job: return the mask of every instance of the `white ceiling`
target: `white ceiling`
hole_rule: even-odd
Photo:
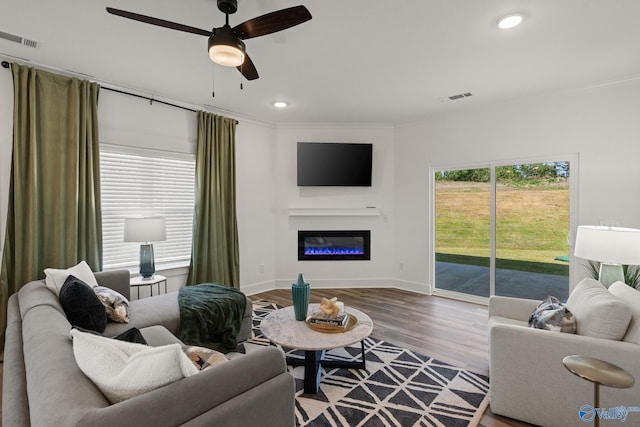
[[[636,0],[273,0],[239,0],[239,11],[229,19],[232,27],[248,19],[285,7],[304,4],[314,17],[311,21],[275,34],[246,41],[247,49],[260,74],[260,79],[244,83],[244,90],[240,90],[241,75],[234,69],[212,64],[207,55],[207,38],[124,19],[107,13],[104,7],[109,6],[205,29],[221,26],[225,21],[214,0],[2,0],[0,7],[0,30],[38,41],[42,45],[35,49],[0,39],[0,55],[30,60],[34,65],[86,74],[93,80],[176,101],[272,123],[404,123],[423,119],[435,114],[545,94],[640,77],[640,1]],[[526,21],[514,30],[497,30],[496,18],[511,12],[524,12]],[[442,101],[449,96],[470,91],[474,95],[457,101]],[[287,110],[275,110],[270,103],[284,99],[291,104]]]

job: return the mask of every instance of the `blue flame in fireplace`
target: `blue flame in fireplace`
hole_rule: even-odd
[[[303,255],[312,255],[316,256],[331,255],[360,255],[364,254],[363,248],[335,247],[306,247]]]

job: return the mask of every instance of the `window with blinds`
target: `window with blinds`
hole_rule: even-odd
[[[154,215],[165,217],[167,240],[163,242],[153,242],[156,268],[161,264],[188,265],[191,255],[195,175],[195,158],[191,156],[167,152],[157,152],[113,146],[102,144],[100,150],[101,186],[103,233],[103,268],[107,269],[136,267],[139,263],[139,243],[123,243],[124,218],[129,217]]]

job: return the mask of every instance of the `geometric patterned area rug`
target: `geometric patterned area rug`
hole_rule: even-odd
[[[296,425],[313,427],[328,426],[364,426],[368,427],[387,426],[438,426],[442,427],[477,426],[488,404],[489,379],[485,376],[474,373],[377,339],[370,337],[365,340],[366,369],[323,368],[319,393],[315,395],[303,393],[304,367],[288,367],[296,382]],[[259,327],[261,320],[279,306],[266,301],[254,301],[253,306],[254,310],[252,339],[244,343],[246,351],[251,351],[252,346],[272,345],[261,333]],[[359,343],[354,346],[328,351],[325,358],[329,360],[360,361],[361,348]],[[288,356],[304,359],[303,352],[294,349],[282,348]]]

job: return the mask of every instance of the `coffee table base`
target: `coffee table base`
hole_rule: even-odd
[[[321,375],[321,367],[332,368],[341,368],[366,369],[366,362],[364,344],[364,339],[361,343],[361,361],[345,361],[323,360],[326,350],[312,351],[314,350],[306,350],[304,360],[290,357],[286,358],[287,364],[293,366],[304,366],[304,394],[318,394]]]

